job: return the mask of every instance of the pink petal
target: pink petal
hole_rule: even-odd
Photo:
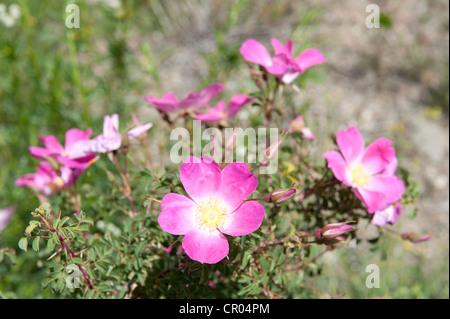
[[[226,237],[217,231],[201,231],[194,228],[186,233],[182,243],[183,248],[188,256],[192,259],[202,263],[213,264],[217,263],[227,256],[229,252],[229,245]]]
[[[272,65],[272,60],[270,55],[267,50],[262,44],[257,41],[253,39],[247,39],[242,45],[239,52],[243,55],[244,59],[250,62],[254,63],[259,64],[266,67]]]
[[[194,92],[184,99],[179,102],[180,109],[187,109],[189,108],[198,109],[208,104],[212,98],[224,90],[223,84],[219,83],[213,83],[204,89],[200,92]]]
[[[338,132],[337,137],[337,143],[341,151],[346,162],[350,166],[355,163],[358,163],[363,154],[365,147],[364,139],[359,131],[355,127],[351,127],[346,131],[342,130]]]
[[[89,139],[92,133],[92,129],[89,128],[85,131],[75,128],[71,128],[73,129],[68,130],[65,135],[65,150],[70,153],[70,149],[74,146],[73,145],[79,141],[85,140]]]
[[[271,39],[272,47],[273,45],[275,55],[281,54],[285,54],[286,56],[291,57],[292,55],[292,41],[290,40],[288,40],[285,47],[278,39],[274,38]]]
[[[314,48],[309,48],[311,49],[307,49],[300,54],[295,60],[301,71],[302,72],[303,72],[307,69],[315,65],[320,64],[327,62],[327,60],[325,59],[320,51]]]
[[[46,149],[55,154],[61,153],[64,152],[64,148],[56,138],[55,136],[51,135],[44,137],[39,137],[39,140],[42,142]]]
[[[34,157],[38,159],[42,159],[47,156],[51,156],[57,154],[45,148],[30,146],[29,149],[30,154]]]
[[[183,163],[180,169],[180,179],[186,191],[194,201],[199,202],[203,199],[211,197],[216,193],[220,186],[221,174],[219,165],[211,159],[207,158],[203,158],[191,157]]]
[[[255,201],[247,201],[242,204],[236,211],[228,215],[224,225],[219,228],[224,233],[233,236],[241,236],[249,234],[257,230],[261,226],[265,213],[264,207],[259,203]]]
[[[172,112],[177,110],[178,102],[178,100],[175,95],[171,92],[167,93],[164,97],[160,99],[152,96],[147,97],[143,98],[148,102],[152,104],[161,111],[166,112]]]
[[[282,78],[282,82],[286,84],[291,84],[300,74],[300,72],[287,72],[283,74]]]
[[[379,226],[382,227],[389,223],[390,224],[394,224],[402,213],[402,208],[401,204],[396,204],[388,206],[386,209],[380,211],[376,211],[371,222],[371,223]]]
[[[357,195],[357,197],[361,199],[366,206],[367,208],[369,213],[373,213],[377,211],[385,209],[390,203],[386,202],[385,194],[381,192],[368,191],[364,189],[359,188],[354,190]]]
[[[363,188],[358,188],[358,192],[360,193],[362,199],[366,205],[370,214],[380,210],[384,210],[388,206],[397,201],[401,199],[405,189],[404,185],[402,180],[395,176],[387,176],[377,175],[370,178],[370,183]]]
[[[3,209],[0,209],[0,231],[6,228],[6,227],[10,222],[11,218],[15,211],[15,207],[11,206]]]
[[[140,136],[150,129],[153,125],[152,123],[147,123],[147,124],[139,126],[136,127],[128,131],[128,136],[129,140],[132,140],[139,137]]]
[[[399,178],[395,176],[383,176],[379,175],[377,176],[372,176],[369,184],[364,187],[365,190],[378,192],[382,192],[386,195],[386,200],[392,203],[393,202],[401,199],[403,193],[404,193],[405,189],[403,181]]]
[[[238,112],[244,105],[253,101],[254,100],[253,98],[249,98],[247,95],[243,94],[238,94],[234,96],[233,96],[230,101],[228,107],[228,113],[227,118],[230,119],[234,118]]]
[[[103,137],[106,138],[113,138],[117,135],[119,134],[119,118],[118,114],[114,114],[110,116],[108,116],[108,115],[104,117],[103,132]]]
[[[225,102],[224,100],[220,100],[216,105],[215,107],[209,108],[208,107],[207,113],[198,113],[195,115],[195,119],[204,122],[215,122],[220,121],[226,119],[227,115],[226,111],[225,110]]]
[[[89,159],[89,160],[95,157],[95,148],[94,150],[95,141],[93,140],[82,140],[72,145],[72,146],[69,152],[68,157],[70,160],[74,160],[79,159],[86,157],[93,157]]]
[[[274,64],[270,66],[265,66],[266,69],[269,73],[279,77],[281,77],[286,73],[287,69],[287,67],[283,65]]]
[[[396,171],[398,166],[398,161],[396,157],[389,162],[385,168],[381,173],[383,175],[389,176],[393,176],[394,175]]]
[[[390,163],[395,160],[395,149],[391,147],[392,142],[384,138],[380,138],[375,141],[369,145],[365,151],[361,161],[367,173],[371,174],[376,174],[381,172],[385,170]]]
[[[344,159],[340,153],[336,151],[329,151],[325,153],[324,152],[323,157],[327,160],[328,166],[332,171],[336,179],[337,179],[342,182],[348,186],[352,186],[352,184],[348,181],[347,176],[347,167],[348,167]]]
[[[217,196],[223,199],[229,206],[229,212],[231,212],[238,208],[246,198],[256,190],[258,183],[256,176],[250,172],[248,166],[244,163],[235,162],[229,164],[222,170],[220,187]]]
[[[163,198],[161,204],[161,212],[158,218],[158,222],[163,230],[174,235],[184,235],[195,226],[195,214],[197,206],[189,197],[173,193],[168,193]]]
[[[302,138],[305,139],[312,141],[315,139],[315,135],[314,134],[311,130],[310,128],[306,127],[305,128],[301,130],[302,134]]]

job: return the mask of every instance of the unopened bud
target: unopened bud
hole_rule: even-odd
[[[318,243],[326,245],[333,245],[338,243],[344,239],[344,235],[353,230],[353,226],[347,224],[354,221],[345,221],[347,222],[339,223],[329,224],[320,229],[317,229],[314,234]]]
[[[346,224],[349,222],[343,222],[345,223],[341,223],[329,224],[327,225],[322,228],[322,237],[329,239],[334,238],[347,233],[353,230],[353,226]]]
[[[296,189],[290,188],[286,189],[278,189],[269,194],[268,193],[265,197],[266,202],[280,204],[286,201],[292,197],[296,194]]]
[[[264,160],[261,162],[261,166],[266,166],[269,164],[270,160],[274,159],[277,154],[284,137],[281,137],[278,141],[266,148]]]
[[[403,239],[411,241],[413,243],[417,243],[429,240],[430,238],[431,240],[431,236],[428,235],[422,236],[415,233],[403,233],[402,236]]]

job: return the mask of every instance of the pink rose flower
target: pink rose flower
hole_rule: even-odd
[[[394,176],[397,166],[397,161],[395,153],[395,149],[391,147],[392,142],[384,138],[377,139],[366,148],[363,137],[356,128],[352,127],[346,131],[342,130],[337,133],[337,143],[342,153],[335,151],[330,151],[323,154],[328,163],[328,167],[332,170],[336,179],[353,188],[357,197],[364,202],[370,214],[384,209],[396,201],[400,200],[405,190],[403,182],[400,178]]]
[[[225,100],[220,100],[215,107],[208,108],[207,113],[197,113],[195,117],[196,120],[200,120],[203,122],[217,122],[223,120],[228,120],[233,119],[241,108],[248,103],[250,103],[255,99],[247,97],[245,94],[239,94],[232,97],[229,103],[227,108],[225,108]]]
[[[39,137],[39,140],[44,144],[45,148],[32,146],[28,148],[32,156],[38,159],[44,159],[47,157],[51,157],[55,159],[65,166],[72,168],[86,167],[91,160],[95,157],[95,154],[80,153],[80,149],[84,143],[88,141],[92,133],[92,129],[88,128],[85,132],[76,128],[72,128],[65,133],[65,147],[62,146],[55,136],[51,135],[44,137]]]
[[[394,224],[402,213],[402,206],[399,202],[395,204],[391,205],[386,208],[383,210],[377,211],[375,212],[371,222],[373,224],[382,227],[388,224]]]
[[[237,162],[228,164],[222,171],[217,163],[210,158],[200,158],[192,157],[183,163],[180,169],[180,179],[189,196],[170,193],[164,196],[161,203],[161,212],[158,218],[158,222],[163,230],[174,235],[184,235],[182,246],[187,255],[192,259],[202,263],[215,264],[228,255],[229,251],[229,245],[227,239],[224,235],[239,236],[250,234],[260,227],[265,214],[264,207],[256,201],[243,201],[256,190],[258,183],[256,177],[249,170],[246,164]]]
[[[54,171],[49,163],[44,161],[40,163],[35,173],[26,174],[16,180],[15,185],[19,186],[23,186],[41,191],[47,196],[51,195],[55,192],[60,190],[73,184],[82,172],[83,170],[82,168],[78,168],[74,170],[66,166],[63,166],[58,173]]]
[[[293,82],[297,76],[304,72],[312,66],[327,62],[320,51],[314,48],[307,49],[295,58],[293,58],[292,47],[292,41],[288,40],[285,47],[279,40],[272,38],[271,41],[275,55],[272,57],[264,46],[254,39],[249,39],[244,42],[240,48],[240,52],[247,61],[258,64],[264,67],[269,73],[274,75],[281,79],[284,83],[289,84]]]
[[[145,97],[145,100],[156,107],[159,110],[163,112],[174,112],[191,109],[192,110],[196,110],[202,107],[207,105],[216,95],[223,91],[223,84],[219,83],[215,83],[210,85],[204,89],[200,92],[194,92],[190,94],[185,98],[179,101],[176,96],[171,92],[167,94],[162,98],[159,98],[151,96]]]

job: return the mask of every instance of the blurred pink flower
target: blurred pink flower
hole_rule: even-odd
[[[212,98],[218,94],[223,91],[223,84],[219,83],[214,83],[205,88],[200,92],[195,92],[191,93],[185,98],[179,101],[176,96],[171,92],[167,94],[162,98],[159,98],[151,96],[145,97],[145,100],[156,107],[159,110],[163,112],[173,112],[191,109],[192,110],[196,110],[208,104]]]
[[[91,140],[84,143],[80,146],[79,150],[85,154],[96,153],[106,153],[111,152],[117,150],[121,147],[122,143],[122,135],[119,131],[119,118],[118,114],[104,116],[103,133]],[[146,132],[152,127],[153,123],[147,123],[147,124],[138,126],[128,131],[128,139],[132,140],[137,138]]]
[[[293,82],[297,76],[304,72],[312,66],[327,62],[320,51],[314,48],[307,49],[295,58],[293,58],[292,47],[292,41],[288,40],[285,47],[280,41],[273,37],[271,41],[275,54],[272,58],[265,46],[253,39],[249,39],[244,42],[240,48],[240,52],[247,61],[258,64],[264,67],[269,73],[274,75],[281,79],[284,83],[289,84]]]
[[[209,107],[206,113],[197,113],[195,117],[196,120],[200,120],[203,122],[217,122],[223,120],[229,120],[235,117],[239,110],[247,103],[250,103],[255,99],[247,97],[245,94],[239,94],[232,97],[229,103],[227,108],[225,108],[225,100],[220,100],[215,107]]]
[[[383,210],[377,211],[375,212],[371,222],[373,224],[382,227],[388,224],[394,224],[402,213],[402,206],[399,202],[395,204],[391,205],[386,208]]]
[[[10,222],[11,218],[15,211],[15,207],[11,206],[3,209],[0,209],[0,231],[6,228]]]
[[[302,115],[298,115],[290,124],[290,130],[293,132],[301,132],[302,134],[302,138],[305,139],[312,141],[316,138],[310,128],[306,127],[304,120],[304,118]]]
[[[366,148],[363,137],[356,128],[352,127],[346,131],[342,130],[337,133],[337,143],[342,153],[335,151],[330,151],[323,154],[328,163],[328,167],[332,170],[336,179],[353,188],[357,197],[363,201],[368,209],[369,213],[373,213],[377,211],[383,210],[388,206],[401,199],[405,189],[402,180],[394,175],[397,167],[397,161],[395,153],[395,149],[391,147],[392,142],[384,138],[377,139]]]
[[[237,162],[228,164],[222,171],[217,163],[210,158],[200,158],[192,157],[183,163],[180,169],[180,179],[189,196],[170,193],[165,195],[161,203],[161,212],[158,218],[158,222],[163,230],[174,235],[184,235],[182,246],[188,256],[192,259],[202,263],[215,264],[228,255],[229,251],[229,244],[224,234],[235,236],[242,236],[253,232],[259,228],[264,217],[264,207],[256,201],[243,201],[255,191],[258,182],[255,176],[251,173],[246,164]]]
[[[55,159],[65,166],[72,168],[85,167],[95,156],[95,154],[80,153],[80,150],[86,141],[88,141],[92,133],[92,129],[88,128],[85,132],[76,128],[72,128],[65,133],[65,146],[63,147],[56,138],[55,136],[51,135],[44,137],[39,137],[39,140],[44,144],[45,148],[32,146],[28,148],[32,156],[38,159],[46,159],[46,157],[51,157]]]
[[[48,162],[45,161],[40,163],[35,173],[26,174],[16,180],[15,185],[19,186],[23,186],[37,190],[42,191],[47,197],[55,192],[60,190],[73,184],[83,171],[83,168],[78,168],[73,170],[66,166],[61,167],[59,172],[54,171],[51,166]]]

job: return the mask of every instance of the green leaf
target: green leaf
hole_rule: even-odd
[[[8,256],[13,264],[16,264],[17,262],[17,257],[14,250],[10,251],[4,251],[4,255]]]
[[[25,234],[28,236],[30,236],[32,231],[38,226],[37,224],[33,224],[28,226],[27,226],[25,230]]]
[[[205,283],[209,278],[209,277],[211,270],[211,266],[206,264],[203,264],[202,266],[202,270],[199,283]]]
[[[34,249],[37,253],[39,251],[39,247],[40,237],[36,237],[33,241],[32,245],[33,251]]]
[[[53,238],[50,238],[47,242],[47,249],[51,251],[53,251],[54,247],[55,247],[55,243]]]
[[[25,251],[27,251],[28,245],[28,238],[24,237],[20,239],[18,244],[19,248]]]

